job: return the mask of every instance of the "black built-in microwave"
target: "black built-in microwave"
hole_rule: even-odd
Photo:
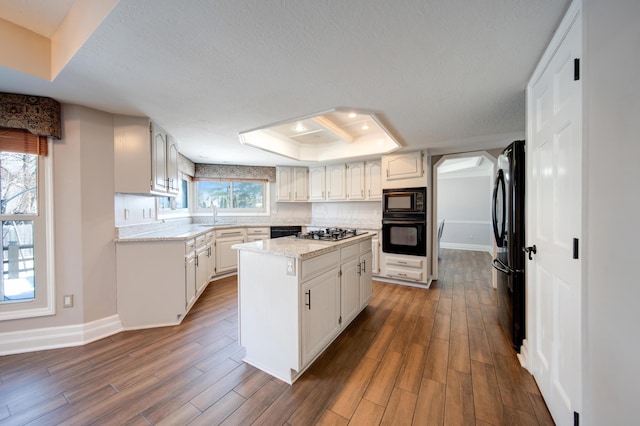
[[[419,187],[415,188],[383,189],[383,218],[391,219],[392,218],[401,218],[405,219],[412,218],[426,218],[426,187]]]

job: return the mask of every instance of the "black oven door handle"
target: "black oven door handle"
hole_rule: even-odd
[[[382,222],[383,225],[410,225],[419,224],[423,224],[427,221],[421,220],[411,220],[383,219]]]

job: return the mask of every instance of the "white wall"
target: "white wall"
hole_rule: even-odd
[[[583,0],[585,24],[585,50],[583,61],[584,90],[586,209],[585,237],[588,251],[584,255],[586,283],[586,336],[585,340],[586,360],[584,369],[585,395],[581,424],[596,425],[625,425],[638,423],[638,398],[640,394],[640,369],[638,358],[640,351],[640,277],[637,265],[640,207],[640,139],[639,134],[640,104],[640,84],[637,76],[640,65],[640,2],[636,0]]]
[[[493,246],[491,226],[491,219],[492,175],[476,176],[446,177],[446,174],[438,174],[438,189],[437,212],[438,222],[445,220],[444,230],[441,241],[441,246],[445,248],[471,249],[491,251]]]

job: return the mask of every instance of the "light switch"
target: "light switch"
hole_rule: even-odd
[[[64,295],[63,303],[63,307],[66,308],[74,307],[73,306],[73,295]]]

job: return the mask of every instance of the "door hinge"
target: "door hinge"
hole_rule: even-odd
[[[580,59],[578,58],[574,58],[574,81],[576,81],[580,80]]]
[[[574,426],[579,426],[579,413],[575,412],[574,413]]]
[[[573,259],[579,259],[579,240],[578,238],[574,238],[573,241]]]

